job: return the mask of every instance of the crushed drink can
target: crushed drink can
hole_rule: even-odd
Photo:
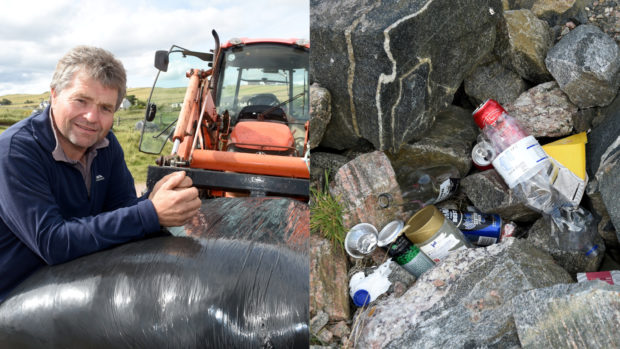
[[[404,226],[404,222],[400,220],[396,220],[387,224],[381,231],[378,239],[377,246],[386,248],[388,253],[392,258],[392,260],[401,266],[414,276],[418,277],[427,270],[434,266],[435,263],[407,238],[402,232]]]
[[[488,214],[473,212],[461,212],[457,210],[449,209],[439,209],[445,217],[453,222],[456,227],[462,232],[469,241],[479,246],[487,246],[499,242],[502,235],[502,221],[500,216],[496,214]]]

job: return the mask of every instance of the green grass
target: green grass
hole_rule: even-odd
[[[144,118],[144,110],[130,110],[128,111],[119,111],[115,113],[115,122],[113,127],[113,131],[124,151],[126,163],[136,183],[142,183],[146,182],[146,178],[147,170],[149,165],[155,165],[155,160],[160,156],[144,153],[139,151],[140,134],[141,130],[135,130],[135,124]],[[169,154],[171,146],[170,143],[161,154]],[[120,118],[120,126],[118,121]]]
[[[45,100],[49,100],[50,92],[45,92],[40,94],[15,94],[0,96],[0,99],[7,99],[11,101],[11,104],[7,106],[2,106],[2,108],[17,109],[23,108],[28,109],[31,111],[39,105],[39,103]]]
[[[311,193],[310,208],[311,213],[310,218],[310,228],[312,233],[320,235],[331,241],[333,247],[343,249],[346,232],[342,219],[343,209],[339,203],[337,198],[332,197],[328,189],[328,172],[325,175],[325,185],[323,189],[310,188]]]
[[[0,109],[0,127],[4,126],[5,128],[20,120],[25,118],[31,114],[32,110],[23,108],[11,108],[3,106]]]

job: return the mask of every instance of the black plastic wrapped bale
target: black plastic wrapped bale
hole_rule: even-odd
[[[308,312],[309,292],[309,262],[306,250],[297,248],[307,243],[307,237],[285,224],[268,234],[260,229],[258,234],[249,233],[257,226],[246,227],[242,223],[234,227],[241,238],[187,237],[160,237],[134,242],[51,267],[44,267],[16,288],[0,307],[0,348],[307,348],[309,344]],[[271,208],[256,214],[256,220],[276,210],[276,200]],[[279,207],[299,208],[302,218],[304,206],[281,202]],[[211,229],[227,229],[228,224],[212,224]],[[300,236],[300,244],[290,236]],[[231,234],[220,231],[222,236]]]
[[[182,235],[194,236],[204,238],[225,237],[266,243],[290,248],[307,256],[309,245],[309,210],[307,204],[296,200],[280,198],[263,198],[223,198],[204,200],[199,213],[190,223],[185,226]]]

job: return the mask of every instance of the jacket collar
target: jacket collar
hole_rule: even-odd
[[[44,111],[39,114],[35,115],[31,118],[30,126],[33,137],[43,148],[51,153],[56,146],[56,140],[53,133],[51,122],[51,106],[47,106]]]

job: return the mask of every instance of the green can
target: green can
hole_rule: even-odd
[[[434,266],[435,263],[407,238],[402,232],[404,224],[401,220],[396,220],[389,223],[379,232],[378,246],[386,248],[388,253],[396,263],[400,265],[414,276],[418,277],[427,270]]]

